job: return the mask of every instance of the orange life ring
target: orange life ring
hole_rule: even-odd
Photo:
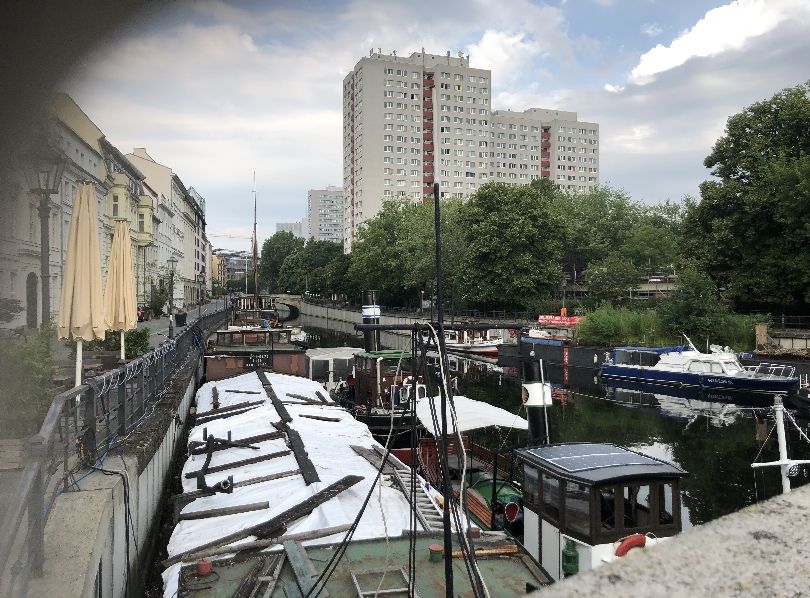
[[[624,556],[632,549],[638,547],[644,547],[646,544],[646,536],[642,534],[633,534],[621,540],[615,551],[615,556],[620,557]]]

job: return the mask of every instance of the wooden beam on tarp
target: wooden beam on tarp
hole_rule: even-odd
[[[270,399],[282,421],[288,423],[292,422],[293,420],[286,408],[276,394],[264,370],[257,370],[257,374],[267,395]]]
[[[236,461],[209,468],[205,471],[205,475],[211,474],[242,466],[282,457],[290,454],[291,450],[285,450]],[[202,470],[195,470],[185,474],[185,479],[192,479],[199,476]]]
[[[287,434],[289,446],[292,450],[303,476],[305,483],[309,485],[316,482],[321,482],[316,469],[309,457],[299,433],[284,422],[281,423],[273,424],[276,429],[283,431]]]
[[[348,475],[335,482],[329,486],[265,522],[250,526],[178,554],[165,560],[162,564],[167,567],[183,560],[189,555],[214,547],[232,543],[250,536],[255,536],[260,539],[271,537],[275,534],[281,534],[286,525],[310,513],[317,507],[355,485],[364,479],[364,476]]]

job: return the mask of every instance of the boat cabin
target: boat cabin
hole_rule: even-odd
[[[682,527],[681,516],[680,480],[689,474],[675,465],[616,445],[596,443],[565,443],[518,450],[517,455],[523,464],[524,546],[556,580],[564,576],[563,561],[578,561],[577,570],[589,570],[620,556],[623,540],[632,537],[651,544],[654,538],[665,538],[679,533]],[[573,573],[569,567],[566,574]]]
[[[361,351],[355,357],[355,375],[353,399],[349,399],[359,411],[369,411],[374,408],[381,407],[386,409],[392,406],[396,409],[410,409],[410,401],[427,395],[425,384],[417,383],[417,397],[412,396],[412,382],[410,378],[411,362],[411,353],[400,350],[367,351]]]
[[[239,327],[233,326],[215,332],[208,341],[205,354],[205,373],[208,381],[229,378],[247,372],[261,369],[299,376],[306,374],[304,350],[291,340],[292,328]]]

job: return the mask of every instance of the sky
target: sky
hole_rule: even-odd
[[[200,1],[150,5],[150,10],[121,28],[67,74],[62,85],[121,152],[141,146],[206,197],[207,231],[214,247],[249,249],[252,226],[253,174],[255,170],[260,241],[275,232],[275,223],[301,220],[305,216],[307,190],[342,184],[342,79],[371,48],[404,56],[414,52],[469,54],[471,67],[492,69],[492,109],[519,111],[534,107],[576,111],[580,120],[600,123],[600,182],[627,192],[633,200],[650,204],[699,196],[698,184],[711,176],[703,164],[730,117],[752,103],[810,79],[810,0],[738,0],[731,2],[704,0],[464,0],[385,2],[364,0]]]

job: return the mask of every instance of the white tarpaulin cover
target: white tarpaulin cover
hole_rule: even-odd
[[[360,509],[377,474],[377,469],[352,449],[352,445],[370,448],[379,445],[372,437],[367,426],[357,421],[336,403],[312,404],[304,402],[290,394],[317,400],[316,390],[325,395],[323,386],[309,379],[267,372],[267,379],[293,419],[289,426],[298,432],[321,481],[307,486],[300,474],[236,488],[231,494],[220,493],[194,500],[183,509],[182,513],[269,501],[271,506],[267,509],[204,519],[181,520],[174,528],[167,549],[168,555],[173,556],[234,532],[261,523],[303,501],[350,473],[365,477],[359,483],[317,507],[309,515],[288,524],[287,533],[298,533],[352,523]],[[280,420],[256,373],[249,373],[232,378],[206,383],[197,392],[197,412],[211,411],[213,404],[213,387],[217,386],[220,408],[247,401],[265,401],[260,407],[235,416],[210,421],[191,429],[188,441],[203,441],[203,429],[218,438],[226,438],[229,431],[234,440],[274,431],[272,423]],[[380,487],[375,488],[354,535],[355,540],[399,536],[410,527],[410,509],[408,499],[383,475]],[[241,466],[208,475],[205,481],[211,486],[232,474],[234,483],[249,479],[299,468],[295,456],[291,454],[282,457]],[[288,449],[286,438],[254,443],[261,449],[232,448],[212,453],[211,467]],[[175,564],[163,572],[165,597],[169,598],[177,593],[180,564]],[[191,455],[183,467],[183,474],[202,467],[206,455]],[[305,546],[338,542],[344,538],[344,532],[327,537],[303,542]],[[196,490],[196,478],[182,480],[184,493]],[[438,493],[420,479],[421,489],[434,498]],[[337,418],[341,421],[325,421],[300,417],[303,415]],[[238,544],[256,539],[252,536],[233,544]]]
[[[455,420],[458,425],[458,431],[462,432],[494,426],[522,430],[528,430],[528,422],[518,415],[493,405],[461,396],[454,396],[453,400],[455,407]],[[434,406],[438,424],[440,427],[441,397],[426,397],[417,401],[416,410],[417,417],[427,431],[435,437],[440,434],[434,429],[431,411],[431,401]],[[448,404],[447,416],[448,420],[448,434],[456,433],[450,408]]]

